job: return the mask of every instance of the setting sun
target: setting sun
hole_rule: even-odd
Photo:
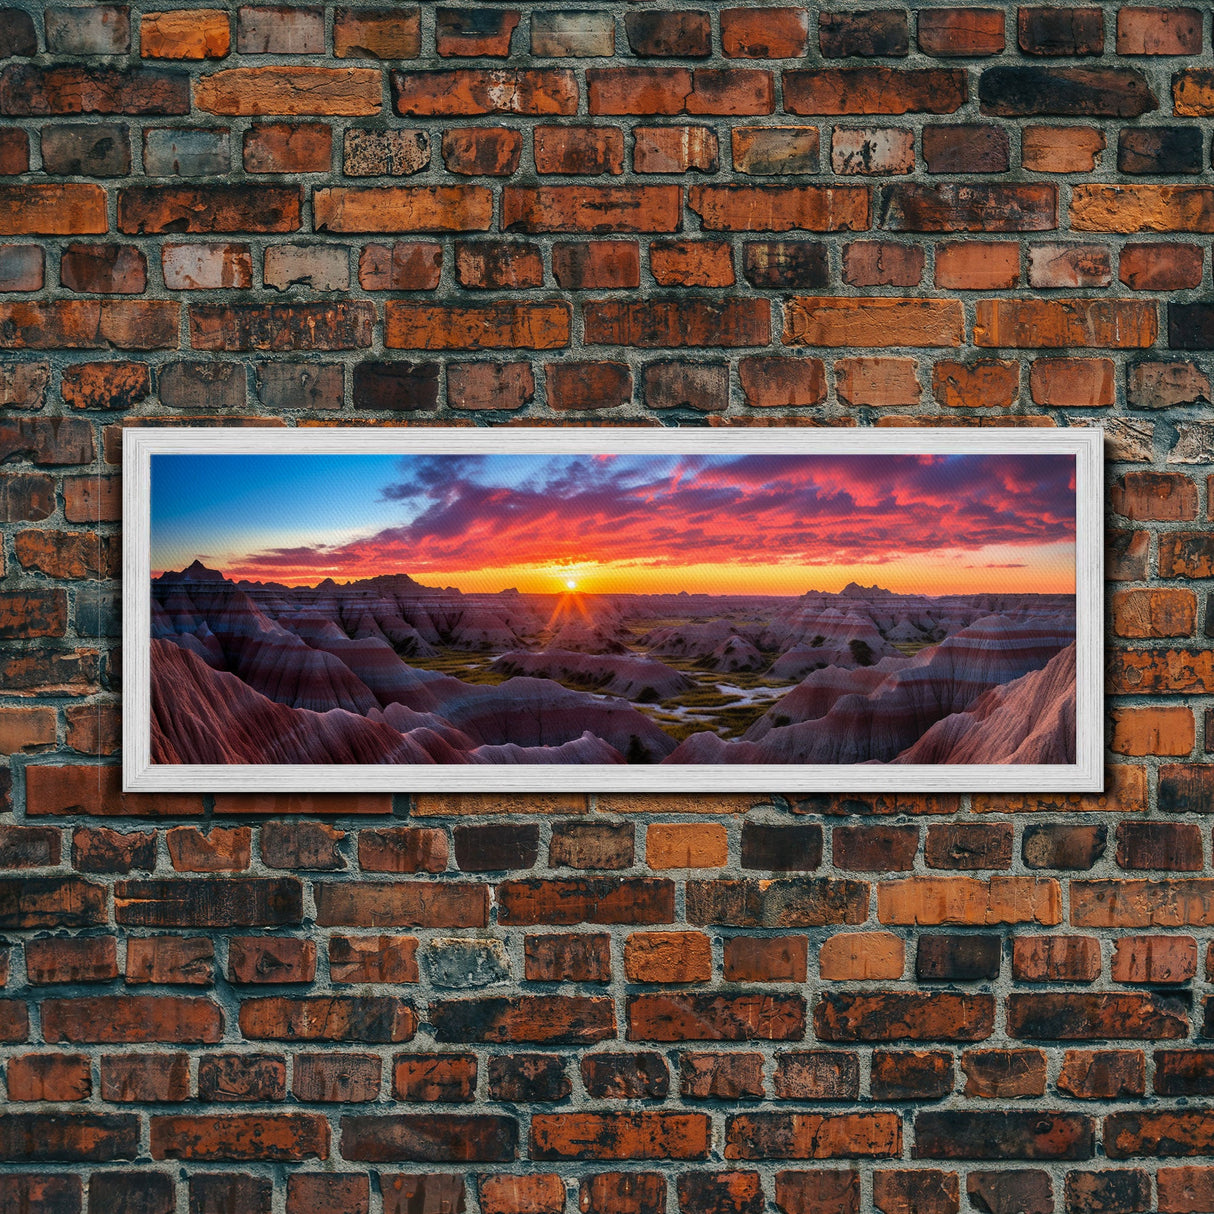
[[[572,580],[566,580],[565,583],[566,588],[571,591],[576,590],[577,586],[576,581]]]

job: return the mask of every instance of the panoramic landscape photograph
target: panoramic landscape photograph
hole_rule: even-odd
[[[150,490],[150,761],[157,765],[844,765],[1073,764],[1076,756],[1076,459],[1074,454],[649,454],[624,450],[618,454],[154,454]]]

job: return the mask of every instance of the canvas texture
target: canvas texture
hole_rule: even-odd
[[[0,1209],[33,1214],[762,1214],[1214,1211],[1214,1053],[1207,1010],[1214,922],[1210,503],[1214,68],[1209,7],[637,4],[226,6],[20,4],[0,9],[0,796],[0,1026],[6,1103],[0,1115]],[[1107,441],[1107,780],[1103,794],[529,795],[122,794],[120,775],[120,450],[125,426],[615,425],[695,426],[1103,426]]]

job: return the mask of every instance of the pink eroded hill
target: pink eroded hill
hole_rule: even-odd
[[[1062,650],[1043,668],[982,694],[966,712],[951,715],[935,723],[917,742],[893,761],[899,763],[947,764],[1000,764],[1004,763],[1067,764],[1075,763],[1076,741],[1076,652],[1073,644]]]
[[[798,690],[776,703],[763,720],[768,726],[758,739],[724,743],[716,734],[698,733],[685,740],[667,762],[832,764],[892,761],[942,718],[964,710],[984,692],[1041,667],[1074,638],[1070,622],[1040,618],[1014,619],[1001,615],[987,617],[893,671],[867,694],[841,695],[824,716],[783,724],[796,709]],[[804,710],[816,710],[812,696]],[[750,736],[761,731],[758,722]]]
[[[684,674],[652,658],[630,654],[596,655],[559,649],[546,649],[540,652],[510,651],[495,659],[494,667],[506,673],[547,678],[644,703],[666,700],[695,686],[694,682]]]
[[[392,727],[338,708],[323,712],[288,707],[259,694],[235,675],[211,669],[197,655],[167,640],[151,641],[151,738],[153,763],[182,764],[312,764],[316,763],[373,764],[460,761],[449,745],[435,735],[422,739],[422,730],[404,736]]]

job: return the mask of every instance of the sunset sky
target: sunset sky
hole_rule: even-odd
[[[479,591],[563,592],[571,581],[583,593],[675,591],[799,595],[810,589],[837,591],[850,581],[927,594],[1017,591],[1073,593],[1075,581],[1075,461],[1072,455],[992,456],[626,455],[613,456],[484,455],[350,456],[292,455],[156,455],[152,461],[152,575],[200,560],[230,577],[298,585],[406,573],[425,584]]]

